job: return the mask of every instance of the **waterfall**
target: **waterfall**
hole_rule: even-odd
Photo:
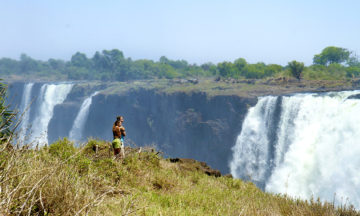
[[[237,153],[230,165],[234,177],[253,181],[260,184],[264,181],[266,175],[269,157],[268,153],[269,139],[267,135],[266,135],[269,130],[270,123],[274,112],[277,99],[276,97],[264,97],[259,100],[257,106],[251,108],[246,119],[244,120],[242,133],[239,135],[238,140],[242,145],[234,145],[233,151]]]
[[[40,90],[40,93],[37,100],[38,107],[37,108],[37,112],[35,118],[32,123],[31,132],[30,143],[34,145],[34,144],[38,144],[43,145],[48,144],[48,140],[47,133],[48,125],[53,115],[54,107],[59,104],[63,103],[71,89],[74,84],[65,83],[60,84],[43,84]]]
[[[23,144],[24,141],[27,133],[27,131],[29,128],[30,106],[31,98],[31,94],[34,83],[28,83],[24,85],[24,89],[23,91],[22,98],[20,106],[21,122],[19,126],[19,137],[18,142],[19,140],[20,144]]]
[[[84,128],[89,112],[90,107],[92,103],[92,98],[99,93],[97,91],[90,96],[91,97],[86,98],[82,104],[78,113],[75,119],[71,130],[69,134],[69,139],[71,140],[80,141],[83,139],[82,135]]]
[[[252,181],[267,192],[281,193],[305,199],[313,197],[331,202],[335,200],[336,204],[352,203],[355,207],[360,208],[360,175],[360,99],[350,99],[349,96],[359,94],[359,90],[342,92],[322,94],[298,94],[291,96],[275,97],[271,96],[260,98],[255,107],[251,107],[243,123],[242,130],[238,137],[235,145],[232,149],[233,153],[233,158],[229,165],[233,176]]]

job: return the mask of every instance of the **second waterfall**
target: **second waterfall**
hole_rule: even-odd
[[[242,130],[233,149],[233,158],[230,164],[230,169],[233,176],[254,182],[263,189],[270,192],[282,193],[297,197],[308,199],[312,197],[340,204],[344,204],[349,202],[359,209],[360,205],[360,176],[360,101],[357,97],[360,91],[349,91],[347,92],[337,92],[322,94],[299,94],[291,96],[269,96],[260,98],[256,106],[250,109],[243,123]]]

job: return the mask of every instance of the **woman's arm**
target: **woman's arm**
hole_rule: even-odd
[[[122,126],[121,125],[120,130],[122,136],[126,136],[126,132],[124,127]]]

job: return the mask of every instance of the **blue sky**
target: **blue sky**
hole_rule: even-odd
[[[0,0],[0,57],[8,57],[18,59],[21,53],[25,53],[34,58],[45,60],[52,58],[68,60],[77,51],[85,53],[88,57],[92,57],[95,51],[116,48],[123,51],[126,57],[134,59],[149,59],[158,60],[160,56],[164,55],[171,59],[184,59],[191,63],[231,61],[241,57],[252,63],[259,62],[283,64],[295,59],[311,65],[313,56],[329,45],[343,47],[360,54],[360,1],[356,0],[243,0],[166,0],[135,0],[129,1],[101,0],[79,0],[75,1],[65,0],[58,1],[40,0],[27,1],[23,0]]]

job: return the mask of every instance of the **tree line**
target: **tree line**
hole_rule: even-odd
[[[199,65],[195,64],[190,64],[184,60],[171,60],[164,56],[157,61],[143,59],[139,60],[133,60],[124,56],[123,52],[117,49],[96,52],[90,59],[83,53],[78,52],[73,55],[69,61],[54,59],[50,59],[46,61],[36,60],[25,54],[21,54],[20,60],[5,58],[0,59],[0,76],[16,75],[31,78],[40,78],[70,80],[91,80],[114,81],[122,81],[144,79],[165,78],[169,79],[178,78],[220,77],[224,78],[247,79],[258,79],[277,76],[292,76],[298,79],[342,79],[360,77],[360,64],[356,55],[347,49],[338,47],[331,46],[323,49],[321,53],[314,56],[312,65],[305,67],[304,63],[296,61],[289,62],[288,65],[283,66],[276,64],[266,64],[261,62],[253,64],[248,63],[243,57],[231,62],[226,61],[215,64],[210,62]]]

